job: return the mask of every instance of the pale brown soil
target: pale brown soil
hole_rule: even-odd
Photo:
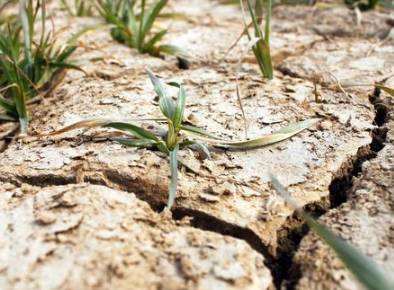
[[[110,141],[107,130],[73,131],[55,137],[14,139],[0,144],[6,150],[0,154],[0,237],[0,289],[275,289],[281,283],[290,289],[355,289],[354,279],[313,235],[305,236],[292,264],[291,258],[306,230],[268,184],[267,171],[274,172],[299,203],[314,213],[325,216],[321,219],[336,230],[341,224],[341,234],[388,271],[394,268],[392,218],[393,180],[391,175],[393,171],[392,125],[386,123],[392,114],[390,99],[383,93],[377,99],[370,96],[374,90],[368,86],[347,90],[349,95],[333,88],[330,71],[341,81],[379,82],[392,72],[394,47],[389,41],[367,54],[388,32],[394,20],[388,12],[365,12],[361,26],[357,28],[353,13],[346,9],[320,11],[309,7],[279,7],[274,10],[272,41],[272,50],[276,68],[274,81],[262,80],[252,56],[246,56],[240,75],[243,104],[249,123],[249,137],[257,137],[292,123],[314,117],[320,118],[319,123],[291,139],[272,146],[248,151],[234,151],[212,148],[212,159],[204,159],[198,150],[184,150],[180,155],[190,169],[181,169],[178,195],[171,215],[161,213],[167,201],[169,178],[168,159],[159,152],[146,149],[130,149]],[[180,80],[185,85],[187,96],[185,121],[229,139],[244,139],[244,126],[235,91],[235,77],[238,59],[246,44],[244,39],[225,60],[221,59],[243,29],[240,9],[235,6],[218,6],[208,1],[179,1],[172,4],[174,11],[185,13],[186,20],[163,21],[171,30],[166,41],[182,46],[192,53],[190,70],[180,70],[174,57],[160,59],[144,55],[111,40],[107,29],[83,37],[84,46],[74,55],[87,73],[70,72],[55,94],[31,110],[30,134],[47,133],[80,120],[94,117],[124,119],[160,116],[156,98],[144,68],[148,66],[164,80]],[[68,27],[67,34],[99,21],[93,18],[71,18],[58,10],[54,18],[56,27]],[[313,80],[318,76],[321,100],[315,100]],[[7,137],[12,128],[9,124],[1,126],[0,137]],[[147,122],[143,127],[159,131],[165,129]],[[376,240],[367,239],[365,232],[375,236]]]

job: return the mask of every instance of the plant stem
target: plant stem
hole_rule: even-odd
[[[138,36],[138,49],[141,53],[143,38],[144,38],[143,31],[144,22],[145,4],[145,0],[142,0],[141,3],[141,15],[139,31]]]
[[[271,10],[271,0],[266,0],[266,5],[267,3],[266,9],[266,13],[265,30],[265,36],[264,34],[266,44],[269,46],[270,38],[270,28]]]

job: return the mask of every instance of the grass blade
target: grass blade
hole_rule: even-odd
[[[123,131],[129,132],[139,139],[149,139],[154,141],[157,142],[159,141],[157,137],[154,135],[143,129],[142,128],[129,123],[117,122],[111,122],[101,126],[104,127],[108,127],[116,129]]]
[[[179,146],[177,143],[176,145],[172,151],[170,151],[170,163],[171,179],[169,193],[168,206],[167,204],[168,210],[171,210],[171,208],[176,197],[178,181],[178,154]]]
[[[143,48],[143,52],[147,52],[151,54],[154,54],[155,52],[155,44],[159,41],[166,35],[167,31],[168,30],[163,30],[159,32],[158,32],[145,44]]]
[[[377,88],[378,88],[384,91],[389,94],[393,97],[394,97],[394,89],[389,87],[388,87],[378,84],[373,85]]]
[[[185,125],[181,125],[181,129],[188,132],[187,133],[187,134],[195,136],[199,136],[211,138],[218,140],[220,140],[222,139],[209,132],[201,128],[195,127],[196,126]]]
[[[18,116],[18,113],[15,107],[15,104],[11,101],[3,97],[1,93],[0,96],[0,107],[1,107],[6,111],[10,113],[15,116]]]
[[[7,121],[17,121],[17,119],[11,116],[6,114],[0,113],[0,120]]]
[[[153,72],[146,68],[146,70],[149,75],[155,91],[159,98],[159,105],[162,112],[166,117],[172,120],[173,118],[174,112],[175,110],[173,101],[168,96],[160,80],[155,76]]]
[[[284,187],[273,174],[270,174],[272,184],[275,189],[296,211],[299,216],[303,218],[309,227],[330,247],[353,274],[365,287],[371,290],[390,290],[394,289],[394,283],[386,279],[386,275],[368,258],[365,256],[353,246],[335,234],[325,226],[317,222],[299,207],[298,206]]]
[[[310,119],[305,121],[285,127],[273,133],[256,139],[241,141],[230,141],[219,139],[215,139],[209,138],[202,136],[194,135],[195,139],[214,144],[223,147],[244,149],[245,148],[253,148],[266,146],[282,141],[291,137],[306,129],[318,121],[318,119]]]
[[[158,51],[163,52],[167,54],[177,56],[183,58],[189,58],[190,56],[185,50],[180,47],[174,45],[170,45],[166,44],[168,45],[161,45],[158,47]]]
[[[143,42],[144,38],[149,32],[152,28],[153,24],[155,20],[158,16],[160,12],[165,6],[167,4],[168,0],[161,0],[153,3],[150,10],[147,13],[147,17],[141,19],[141,25],[143,26],[142,31],[141,43]]]
[[[186,94],[184,89],[182,85],[178,83],[174,82],[170,83],[168,83],[172,86],[179,88],[178,96],[176,101],[174,114],[172,120],[175,129],[178,130],[181,128],[181,123],[183,118],[184,110],[186,99]]]
[[[150,139],[138,139],[134,140],[122,138],[118,138],[113,140],[119,143],[129,147],[146,147],[154,145],[157,145],[158,142],[154,140]]]

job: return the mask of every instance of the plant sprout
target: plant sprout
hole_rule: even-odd
[[[316,221],[298,206],[285,188],[273,174],[270,174],[271,181],[274,188],[295,211],[297,215],[303,219],[312,231],[314,231],[337,255],[346,266],[354,275],[367,289],[374,290],[390,290],[394,289],[394,285],[392,281],[387,280],[385,274],[368,258],[350,244],[335,234],[325,226]]]
[[[162,53],[173,55],[187,59],[187,53],[180,47],[168,44],[157,45],[168,32],[166,28],[156,32],[152,32],[156,19],[159,17],[162,10],[168,2],[168,0],[156,0],[149,4],[147,0],[141,0],[139,5],[137,1],[125,0],[98,0],[98,9],[103,18],[109,23],[115,26],[111,30],[111,34],[114,39],[136,49],[141,53],[147,53],[153,56],[158,56]]]
[[[22,135],[27,133],[28,119],[28,114],[26,106],[26,101],[40,94],[46,94],[52,91],[60,83],[59,78],[64,77],[64,69],[70,69],[82,70],[79,67],[67,61],[68,57],[77,49],[77,41],[80,36],[94,27],[88,27],[82,30],[69,39],[64,45],[58,43],[53,31],[47,31],[45,26],[46,14],[45,2],[41,0],[36,1],[36,5],[33,4],[34,0],[19,0],[19,16],[17,20],[13,22],[8,22],[0,31],[0,109],[0,119],[4,120],[19,121]],[[41,34],[38,40],[33,37],[37,32],[35,28],[36,21],[39,14],[41,18]]]
[[[160,119],[136,119],[136,121],[150,121],[163,122],[167,123],[168,129],[164,135],[157,136],[134,124],[118,121],[102,119],[94,119],[81,121],[49,134],[43,136],[55,135],[75,129],[81,128],[104,127],[108,127],[131,133],[134,137],[133,139],[119,138],[113,140],[125,145],[132,147],[155,147],[169,156],[171,177],[167,209],[171,209],[177,193],[178,159],[178,151],[184,147],[196,145],[202,148],[209,157],[209,152],[207,146],[203,143],[206,143],[227,148],[232,148],[247,149],[265,146],[284,140],[293,136],[315,123],[318,119],[311,119],[285,127],[271,134],[256,139],[241,141],[231,141],[222,139],[200,128],[183,124],[183,120],[186,98],[186,94],[182,84],[175,82],[170,82],[168,85],[178,88],[178,95],[175,102],[169,97],[162,83],[151,71],[147,69],[149,75],[155,91],[159,99],[159,106],[164,118]]]
[[[243,1],[245,0],[240,0],[242,12],[244,16],[244,20],[245,28],[242,34],[246,34],[249,40],[249,42],[253,42],[252,49],[262,74],[265,78],[273,79],[273,71],[271,58],[270,53],[270,30],[271,8],[271,0],[265,0],[266,6],[266,13],[264,34],[261,28],[263,17],[263,0],[256,0],[255,2],[254,9],[252,6],[250,0],[246,0],[249,12],[252,19],[251,25],[246,23]],[[249,31],[249,27],[252,26],[254,30],[254,36]]]

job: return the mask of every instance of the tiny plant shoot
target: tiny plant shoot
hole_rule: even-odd
[[[187,54],[185,50],[177,46],[169,44],[158,44],[168,32],[166,28],[158,31],[153,31],[155,22],[162,10],[167,4],[169,0],[159,0],[151,1],[149,5],[147,0],[138,1],[122,0],[98,0],[97,5],[99,12],[106,21],[114,26],[111,30],[111,34],[114,39],[136,49],[141,53],[147,53],[153,56],[158,56],[162,53],[173,55],[183,58],[187,58]]]
[[[27,134],[28,120],[28,115],[26,101],[37,96],[49,94],[58,85],[65,74],[65,69],[72,69],[81,70],[79,67],[67,61],[70,56],[77,48],[77,41],[80,36],[86,32],[92,29],[92,27],[88,27],[82,30],[69,39],[65,44],[61,44],[57,41],[53,31],[47,31],[45,23],[47,15],[46,14],[45,1],[19,0],[19,17],[14,21],[9,21],[0,28],[0,120],[19,121],[22,134]],[[35,25],[39,15],[41,19],[41,31],[39,37],[35,37],[36,32]]]
[[[316,221],[298,206],[295,201],[291,198],[289,193],[274,175],[270,173],[270,177],[273,187],[307,224],[311,230],[315,232],[337,255],[358,280],[369,290],[390,290],[394,289],[394,285],[392,281],[387,280],[386,275],[368,258],[346,241],[339,237],[326,227]]]
[[[147,69],[150,78],[153,85],[154,90],[159,98],[159,106],[164,118],[160,119],[136,119],[136,121],[149,121],[166,122],[168,127],[167,132],[163,135],[157,136],[134,124],[112,120],[94,119],[79,122],[45,136],[55,135],[75,129],[79,128],[108,127],[131,133],[134,137],[133,139],[119,138],[113,140],[125,145],[132,147],[156,147],[170,157],[169,158],[171,177],[168,202],[168,209],[171,209],[175,199],[177,191],[178,175],[178,151],[183,148],[189,146],[197,146],[203,149],[208,157],[209,153],[206,143],[228,148],[234,148],[247,149],[265,146],[287,139],[307,128],[316,122],[318,119],[311,119],[285,127],[271,134],[255,139],[243,141],[230,141],[222,139],[200,128],[183,124],[183,119],[186,100],[186,93],[183,86],[179,83],[175,82],[168,83],[168,85],[178,88],[178,95],[175,103],[167,93],[163,84],[151,71]]]
[[[243,5],[244,0],[240,0],[241,7],[244,18],[245,29],[244,32],[248,36],[249,42],[253,43],[252,48],[255,57],[260,69],[263,76],[269,79],[273,79],[273,71],[271,58],[270,51],[270,30],[271,8],[271,0],[264,0],[266,9],[264,33],[261,28],[263,17],[263,0],[255,0],[255,4],[253,8],[250,0],[246,0],[247,6],[252,20],[251,24],[247,24],[245,14],[244,3]],[[251,26],[253,27],[254,33],[250,33],[249,28]]]

